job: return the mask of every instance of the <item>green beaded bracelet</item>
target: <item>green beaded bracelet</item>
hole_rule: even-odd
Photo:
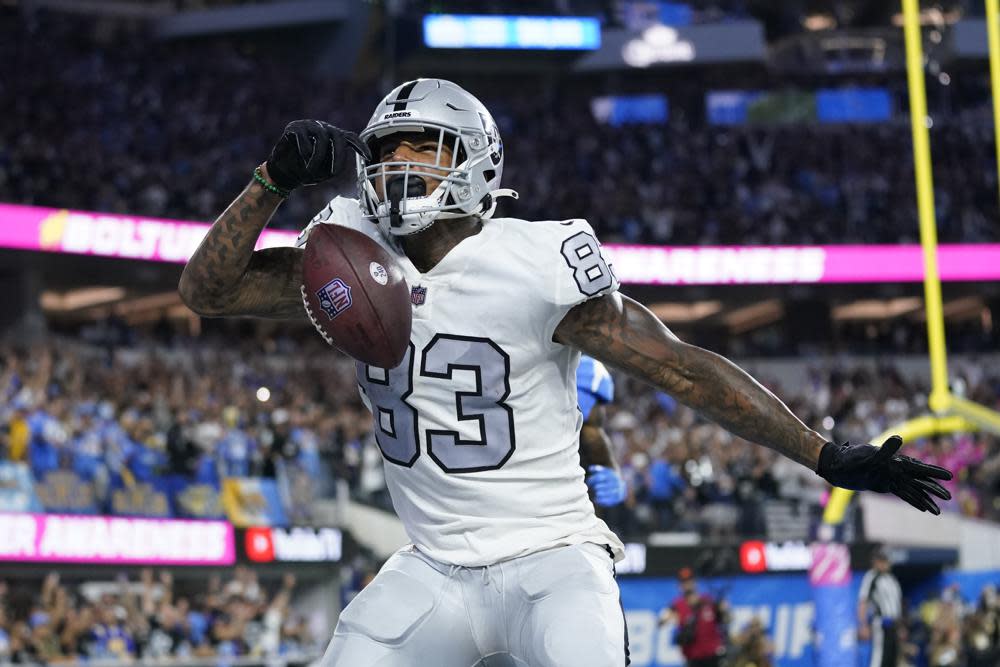
[[[283,198],[287,198],[289,196],[290,192],[284,190],[278,187],[266,179],[262,174],[260,166],[259,166],[254,169],[253,175],[254,179],[263,187],[267,190]]]

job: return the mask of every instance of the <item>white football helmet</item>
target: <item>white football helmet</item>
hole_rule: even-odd
[[[358,189],[362,208],[367,217],[376,221],[386,236],[403,236],[421,231],[439,219],[475,216],[485,219],[493,214],[498,196],[518,197],[516,191],[500,188],[504,157],[499,131],[491,115],[478,99],[454,83],[439,79],[418,79],[398,86],[381,101],[360,137],[368,144],[376,161],[367,165],[361,157],[357,158]],[[409,161],[380,162],[380,145],[386,137],[399,133],[422,133],[437,139],[438,147],[434,164]],[[427,185],[421,175],[441,180],[433,192],[426,192]],[[444,146],[451,148],[452,155],[446,164],[442,163]]]

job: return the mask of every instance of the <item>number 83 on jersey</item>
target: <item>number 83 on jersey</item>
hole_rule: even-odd
[[[478,424],[478,439],[464,439],[457,430],[425,428],[426,454],[447,473],[465,473],[499,469],[515,451],[515,431],[513,409],[503,401],[510,395],[510,359],[508,354],[489,338],[436,334],[419,353],[411,342],[402,364],[388,370],[358,363],[359,384],[371,407],[375,420],[375,436],[383,455],[388,462],[407,467],[412,466],[420,456],[419,437],[422,421],[417,411],[407,400],[412,395],[415,377],[451,381],[450,386],[469,385],[468,381],[459,383],[458,371],[466,371],[463,376],[473,378],[472,386],[461,390],[454,388],[452,405],[441,404],[440,408],[451,410],[457,422],[471,422],[473,431]]]

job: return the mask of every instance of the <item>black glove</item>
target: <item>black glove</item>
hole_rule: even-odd
[[[281,137],[275,145],[267,161],[267,173],[273,183],[283,190],[290,191],[302,185],[312,185],[328,179],[341,172],[350,156],[349,146],[370,163],[372,156],[366,144],[353,132],[342,130],[320,120],[296,120],[287,125]]]
[[[944,500],[951,500],[951,494],[934,480],[952,480],[952,473],[944,468],[924,463],[910,457],[896,454],[902,443],[900,436],[891,436],[879,449],[869,444],[827,443],[821,451],[817,473],[836,487],[855,490],[871,490],[883,493],[892,493],[922,511],[929,511],[937,516],[941,511],[930,496],[934,495]]]

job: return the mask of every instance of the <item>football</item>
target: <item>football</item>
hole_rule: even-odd
[[[396,261],[385,249],[363,233],[341,225],[321,224],[312,229],[305,249],[301,290],[306,311],[315,327],[327,342],[358,361],[382,368],[393,368],[401,362],[406,352],[411,332],[412,308],[408,286]]]

